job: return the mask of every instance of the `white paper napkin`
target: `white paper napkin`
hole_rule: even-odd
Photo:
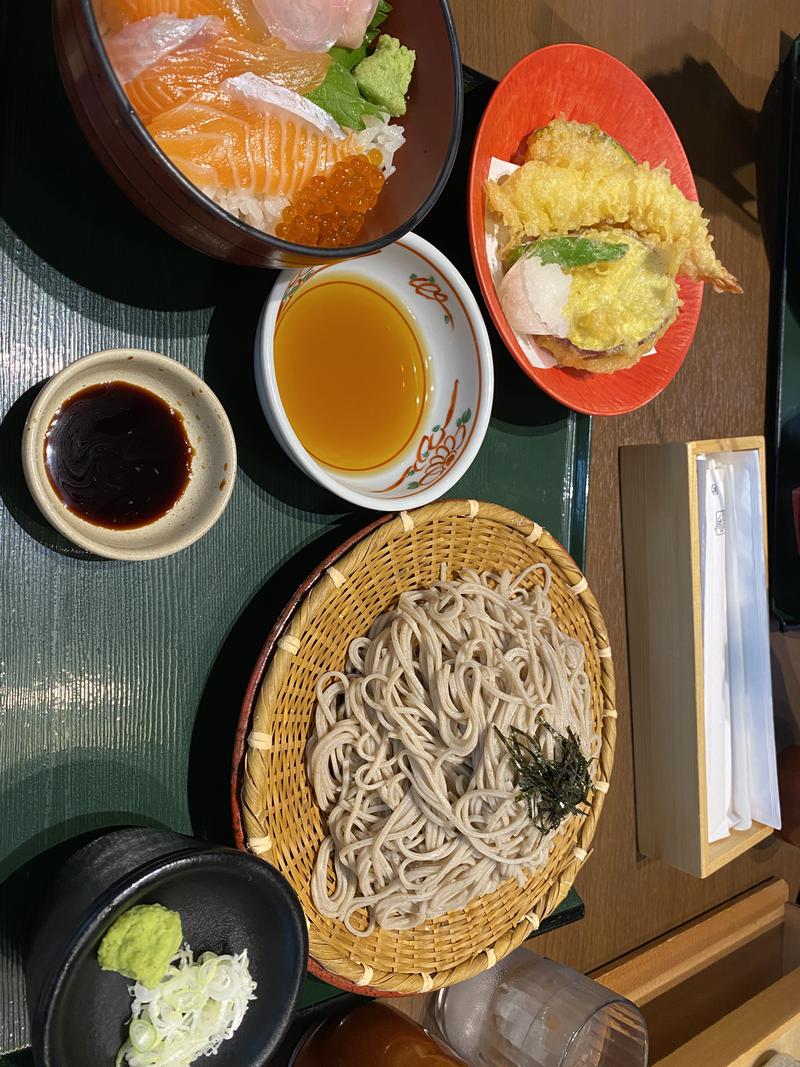
[[[703,652],[708,841],[712,842],[728,836],[730,828],[730,809],[732,797],[732,761],[731,716],[726,633],[727,605],[725,539],[724,532],[725,498],[724,471],[711,468],[704,456],[697,459],[701,552],[703,622]]]
[[[726,837],[732,829],[748,829],[754,820],[779,829],[780,824],[769,653],[769,633],[759,453],[754,450],[698,455],[697,466],[700,528],[707,798],[709,843]]]

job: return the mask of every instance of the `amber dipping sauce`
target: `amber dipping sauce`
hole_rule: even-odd
[[[70,511],[96,526],[121,530],[140,528],[157,520],[173,507],[189,484],[193,452],[182,417],[167,402],[148,390],[120,380],[87,387],[68,398],[55,413],[45,435],[44,454],[45,466],[54,491]]]
[[[342,276],[306,285],[294,296],[278,319],[274,342],[275,374],[284,412],[303,446],[318,461],[335,469],[354,473],[375,470],[392,461],[408,446],[420,423],[427,392],[426,356],[414,322],[388,291],[376,283]]]
[[[463,1061],[427,1033],[413,1020],[381,1004],[374,1002],[358,1005],[341,1018],[329,1020],[316,1030],[293,1060],[293,1067],[393,1067],[466,1067]]]

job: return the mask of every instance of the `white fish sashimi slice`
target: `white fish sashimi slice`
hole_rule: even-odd
[[[338,141],[345,139],[347,134],[330,114],[300,94],[252,73],[247,73],[223,81],[221,87],[224,93],[249,105],[261,113],[270,113],[281,112],[306,123],[321,131],[331,140]]]
[[[523,256],[512,267],[504,277],[499,288],[499,296],[504,313],[511,327],[519,333],[537,335],[547,334],[556,337],[565,338],[568,333],[568,324],[564,313],[572,282],[571,276],[564,273],[557,264],[544,264],[535,256]]]
[[[162,15],[145,18],[128,24],[117,32],[106,37],[104,43],[108,56],[117,76],[124,85],[172,52],[182,48],[205,48],[227,31],[221,19],[214,16],[199,16],[188,19]]]
[[[347,23],[352,0],[253,0],[254,6],[263,19],[271,33],[278,37],[291,49],[319,52],[327,52],[340,37]]]
[[[348,13],[342,30],[336,43],[344,48],[354,49],[360,46],[369,25],[377,10],[378,0],[350,0]]]

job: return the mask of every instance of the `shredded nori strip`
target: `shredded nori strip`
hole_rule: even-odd
[[[519,792],[515,795],[517,800],[525,800],[529,816],[535,827],[544,835],[558,828],[562,821],[570,815],[587,814],[586,800],[592,785],[589,769],[590,763],[583,755],[579,740],[572,729],[568,727],[566,736],[560,734],[541,717],[539,722],[557,742],[556,758],[550,759],[544,754],[538,740],[515,727],[511,727],[512,735],[506,736],[495,726],[495,731],[507,749],[518,775]]]

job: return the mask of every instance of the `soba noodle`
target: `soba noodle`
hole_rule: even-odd
[[[583,644],[559,630],[551,614],[549,568],[541,563],[517,576],[464,571],[458,580],[440,579],[429,588],[401,594],[397,607],[376,619],[367,636],[350,642],[345,672],[328,672],[318,680],[315,728],[307,746],[307,767],[318,804],[328,817],[329,832],[319,849],[312,878],[312,899],[321,914],[342,920],[354,934],[369,934],[376,924],[385,929],[406,929],[455,909],[513,877],[521,882],[545,865],[557,831],[544,835],[533,826],[525,804],[517,798],[516,772],[495,726],[506,735],[514,726],[536,737],[550,759],[559,743],[541,724],[542,717],[561,735],[572,728],[587,759],[595,755],[600,741],[594,733]],[[534,571],[543,582],[525,590],[522,586]],[[328,874],[331,861],[336,885],[329,888]]]

